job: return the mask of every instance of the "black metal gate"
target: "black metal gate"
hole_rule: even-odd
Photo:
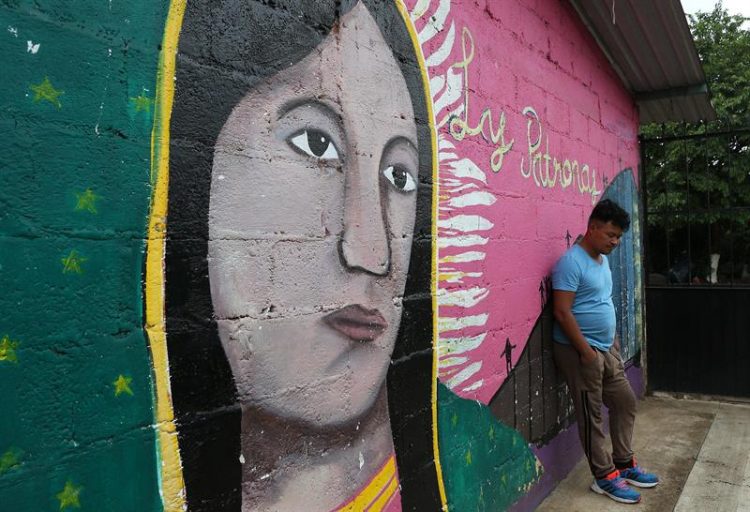
[[[642,185],[645,216],[644,245],[646,272],[647,365],[649,390],[679,392],[750,398],[750,129],[727,132],[642,139]]]

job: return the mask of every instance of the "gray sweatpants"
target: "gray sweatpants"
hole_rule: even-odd
[[[582,365],[577,351],[572,346],[553,342],[553,350],[556,363],[568,384],[573,401],[579,430],[579,436],[592,473],[597,480],[603,478],[615,470],[615,464],[624,465],[633,459],[632,436],[636,411],[636,398],[628,381],[625,376],[623,364],[619,352],[613,347],[607,352],[597,351],[597,360],[587,365]],[[608,408],[612,452],[611,456],[606,443],[606,438],[603,428],[602,403]]]

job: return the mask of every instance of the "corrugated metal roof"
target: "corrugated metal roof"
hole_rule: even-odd
[[[569,0],[625,85],[632,93],[639,107],[641,123],[673,121],[685,121],[692,122],[712,120],[717,117],[710,103],[706,80],[680,0]]]

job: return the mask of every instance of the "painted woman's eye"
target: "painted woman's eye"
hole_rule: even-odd
[[[416,189],[416,182],[409,172],[400,167],[394,166],[390,166],[383,171],[384,175],[393,186],[400,191],[405,192],[409,192]]]
[[[290,143],[303,152],[308,155],[321,160],[337,160],[339,157],[338,151],[328,135],[321,131],[311,129],[302,131],[288,139]]]

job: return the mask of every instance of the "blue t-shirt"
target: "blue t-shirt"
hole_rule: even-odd
[[[607,257],[603,254],[601,263],[597,263],[583,248],[576,244],[567,251],[558,261],[553,271],[552,280],[554,290],[575,292],[572,312],[580,328],[583,335],[590,345],[607,352],[614,342],[616,326],[616,318],[612,295],[612,277]],[[553,328],[553,339],[559,343],[570,344],[569,340],[556,321]]]

